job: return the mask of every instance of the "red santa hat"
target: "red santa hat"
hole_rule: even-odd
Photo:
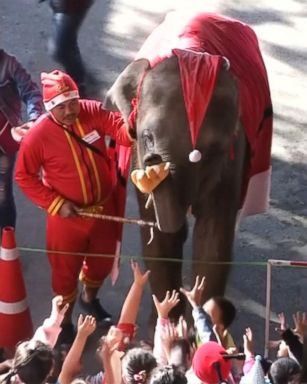
[[[43,100],[46,110],[49,111],[58,105],[66,101],[80,97],[77,85],[71,77],[67,74],[59,70],[55,70],[49,73],[41,72],[41,80],[43,91]]]
[[[203,383],[210,384],[225,383],[230,373],[231,365],[230,361],[225,360],[223,356],[226,352],[224,348],[215,342],[208,342],[199,347],[195,353],[192,363],[193,370],[195,374]]]
[[[201,152],[197,148],[197,141],[201,127],[206,115],[207,110],[213,94],[220,69],[224,60],[222,56],[207,54],[209,53],[196,52],[189,50],[174,49],[172,52],[177,56],[179,65],[181,81],[182,85],[184,100],[188,118],[192,144],[192,150],[189,154],[189,162],[196,163],[201,160],[202,156]]]

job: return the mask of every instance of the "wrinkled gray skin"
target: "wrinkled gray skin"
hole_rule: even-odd
[[[158,220],[161,231],[156,230],[153,242],[149,245],[145,245],[150,237],[148,228],[141,228],[143,255],[147,258],[153,257],[182,259],[183,244],[187,236],[186,213],[190,205],[196,220],[193,232],[193,261],[210,262],[231,260],[237,211],[238,209],[247,148],[245,136],[238,117],[238,93],[235,79],[225,67],[221,70],[197,143],[197,148],[203,154],[199,163],[190,163],[188,156],[192,149],[191,137],[183,97],[177,58],[175,56],[165,60],[152,69],[148,70],[148,61],[142,59],[131,63],[121,74],[107,94],[104,107],[113,110],[120,110],[127,121],[131,108],[130,101],[136,95],[137,87],[146,69],[148,71],[142,86],[137,118],[136,168],[140,168],[163,161],[171,161],[171,173],[153,192],[154,206],[145,210],[145,202],[147,197],[138,192],[139,209],[143,220]],[[152,289],[159,299],[163,298],[167,289],[178,289],[182,284],[182,263],[146,260],[146,264],[151,271],[150,281]],[[205,298],[224,293],[230,267],[199,263],[195,263],[192,268],[193,276],[206,275]],[[184,299],[176,309],[175,318],[184,310]],[[235,160],[230,160],[230,146],[234,142]],[[237,131],[237,139],[233,141],[233,135]]]

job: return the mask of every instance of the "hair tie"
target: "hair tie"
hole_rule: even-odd
[[[146,372],[147,371],[143,370],[138,373],[133,375],[133,378],[136,383],[139,383],[144,384],[146,382],[147,376]]]

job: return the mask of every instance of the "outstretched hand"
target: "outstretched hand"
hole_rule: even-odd
[[[63,296],[59,295],[57,296],[55,296],[52,300],[52,314],[54,314],[56,316],[61,315],[59,316],[64,316],[67,311],[69,307],[69,305],[67,302],[64,306],[63,303]]]
[[[133,272],[134,278],[134,283],[140,285],[140,286],[144,286],[148,281],[150,273],[150,271],[148,270],[144,273],[142,273],[140,267],[138,263],[132,260],[131,261],[131,268]]]
[[[163,348],[168,361],[169,364],[170,362],[170,355],[171,345],[174,340],[178,337],[177,334],[174,324],[170,323],[166,325],[163,328],[161,337],[163,345]]]
[[[176,330],[178,337],[184,339],[188,339],[188,329],[187,322],[183,316],[181,315],[179,318],[178,322],[176,326]]]
[[[253,338],[253,334],[251,328],[246,328],[245,333],[243,336],[244,348],[244,353],[246,356],[247,357],[252,357],[254,354]]]
[[[84,316],[81,314],[80,313],[78,320],[77,328],[78,330],[78,335],[81,336],[86,337],[86,338],[92,334],[95,331],[96,327],[96,319],[92,316],[88,315]]]
[[[180,300],[179,298],[179,294],[177,291],[173,290],[171,295],[169,290],[168,292],[167,290],[165,298],[160,302],[154,294],[152,295],[153,299],[157,312],[159,318],[168,318],[169,312],[178,304]]]
[[[304,335],[307,331],[307,313],[298,311],[294,314],[293,315],[293,319],[295,327],[293,330],[293,331],[299,338],[302,343],[303,343],[304,337]]]
[[[205,286],[205,277],[202,277],[201,281],[199,276],[197,276],[195,282],[194,287],[190,291],[183,288],[180,288],[180,292],[183,293],[190,303],[193,308],[195,308],[201,306],[202,296]]]
[[[287,323],[286,317],[283,311],[282,313],[278,314],[279,321],[280,325],[279,330],[281,332],[283,332],[288,328]]]

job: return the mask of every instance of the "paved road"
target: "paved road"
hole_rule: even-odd
[[[270,79],[275,115],[275,125],[273,147],[273,170],[271,208],[267,214],[246,219],[238,232],[234,252],[234,262],[264,261],[270,258],[307,260],[306,230],[307,196],[307,171],[306,167],[307,151],[305,128],[307,123],[306,60],[307,56],[306,43],[307,29],[306,24],[307,8],[303,0],[284,0],[273,5],[265,1],[233,1],[204,1],[206,9],[241,19],[254,27],[259,37]],[[135,0],[110,1],[96,0],[81,31],[80,44],[88,65],[96,76],[109,85],[130,60],[152,28],[162,20],[165,11],[172,8],[174,1],[139,2]],[[17,3],[9,0],[2,0],[0,14],[0,45],[17,55],[38,81],[40,71],[53,69],[56,65],[46,54],[46,43],[50,28],[51,15],[47,4],[39,4],[34,0],[24,0]],[[239,337],[246,326],[252,326],[256,332],[258,349],[263,346],[265,283],[266,270],[263,266],[234,265],[228,287],[228,294],[238,305],[238,319],[233,328],[234,335]],[[39,323],[48,312],[51,295],[49,269],[43,253],[34,251],[21,252],[31,308],[35,324]],[[273,313],[283,310],[289,315],[296,309],[307,309],[306,296],[307,270],[275,268],[273,275]],[[17,238],[19,247],[44,248],[44,213],[31,205],[17,190],[18,218]],[[126,293],[130,274],[128,264],[124,261],[122,267],[121,278],[113,289],[108,282],[102,301],[116,316]],[[134,227],[126,227],[123,245],[123,255],[139,255],[140,251],[138,230]],[[146,333],[146,322],[150,298],[148,290],[142,303],[140,322],[142,333]],[[137,216],[134,193],[129,190],[127,216]],[[175,1],[178,7],[190,5],[188,1]],[[190,237],[186,247],[186,258],[190,252]]]

